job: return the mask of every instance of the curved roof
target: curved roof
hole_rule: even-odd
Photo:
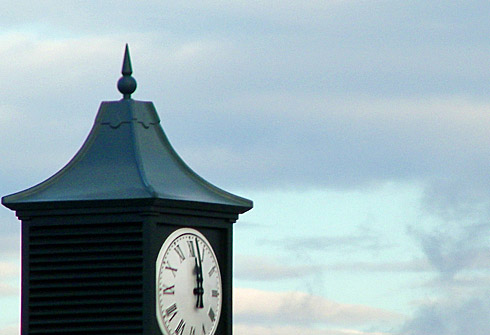
[[[79,151],[68,164],[57,173],[45,181],[29,189],[5,197],[1,200],[7,207],[15,207],[15,204],[42,202],[135,199],[155,198],[169,200],[215,204],[242,208],[240,212],[250,209],[252,205],[251,201],[231,194],[216,187],[206,181],[189,168],[173,149],[162,128],[153,103],[126,99],[113,102],[102,102],[95,123],[87,139]]]
[[[162,128],[153,103],[133,100],[130,95],[136,87],[136,82],[127,84],[123,83],[119,88],[124,95],[122,100],[102,103],[90,134],[79,151],[65,167],[45,181],[26,190],[2,198],[2,203],[13,210],[22,204],[53,202],[65,202],[142,199],[160,199],[178,203],[224,206],[237,213],[241,213],[252,208],[252,201],[237,196],[222,190],[206,181],[189,168],[171,146]],[[131,75],[129,55],[126,49],[122,80]]]

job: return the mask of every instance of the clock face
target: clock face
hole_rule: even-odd
[[[215,333],[220,316],[222,288],[220,271],[216,257],[211,246],[205,237],[195,229],[183,228],[175,231],[166,239],[158,255],[156,266],[156,284],[157,320],[163,335],[211,335]]]

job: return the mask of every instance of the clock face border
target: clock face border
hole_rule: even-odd
[[[161,267],[165,257],[176,248],[174,242],[186,235],[194,235],[199,239],[201,243],[205,245],[200,252],[202,253],[201,258],[204,258],[204,254],[205,250],[210,253],[210,257],[214,261],[215,269],[211,271],[216,271],[217,275],[219,294],[217,298],[219,300],[217,304],[217,311],[215,311],[213,317],[215,318],[212,322],[212,328],[206,332],[206,335],[213,335],[219,327],[220,317],[223,311],[222,299],[223,293],[223,279],[222,277],[218,258],[211,244],[205,236],[199,231],[190,227],[185,227],[183,228],[179,228],[170,233],[163,243],[159,251],[155,266],[156,292],[155,290],[156,313],[156,317],[159,328],[162,334],[167,335],[175,334],[174,332],[164,325],[163,315],[166,311],[162,311],[159,298],[160,290]]]

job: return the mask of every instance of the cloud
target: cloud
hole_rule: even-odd
[[[267,240],[266,243],[279,247],[287,251],[304,252],[312,251],[329,252],[339,252],[343,253],[362,250],[374,251],[378,251],[392,247],[390,242],[383,239],[381,234],[371,227],[364,225],[359,225],[354,233],[349,234],[339,235],[330,235],[324,236],[317,234],[313,236],[299,237],[290,237],[279,240]]]
[[[5,194],[39,183],[61,168],[80,147],[91,126],[100,100],[120,99],[114,87],[119,74],[124,42],[130,42],[138,88],[134,98],[154,100],[168,136],[184,159],[203,176],[224,188],[285,189],[357,189],[392,180],[425,184],[424,214],[444,219],[442,226],[412,233],[428,259],[395,264],[358,262],[326,265],[339,271],[355,267],[367,271],[425,271],[428,261],[447,285],[453,287],[464,278],[468,283],[479,278],[469,272],[487,270],[489,250],[487,244],[490,213],[490,182],[486,168],[490,164],[488,68],[488,1],[461,2],[430,1],[267,1],[193,1],[183,4],[148,1],[144,3],[76,2],[61,7],[58,1],[35,2],[20,0],[3,4],[0,40],[1,75],[0,134],[0,193]],[[244,264],[245,273],[237,273],[241,278],[268,280],[322,271],[321,267],[272,266],[264,260],[261,273],[252,273],[252,263]],[[293,241],[298,248],[322,249],[322,242],[334,243],[337,237],[357,251],[386,246],[384,241],[354,235],[324,237]],[[0,254],[18,253],[18,238],[12,239],[14,227],[0,242]],[[427,310],[435,321],[452,316],[451,307],[442,303]],[[255,326],[254,331],[263,331],[265,325]],[[334,331],[322,327],[319,334]]]
[[[434,278],[425,283],[423,286],[428,288],[432,290],[442,290],[445,292],[457,292],[458,296],[463,296],[470,297],[476,295],[480,292],[484,290],[490,286],[490,275],[486,274],[480,274],[471,273],[462,275],[464,274],[457,275],[450,281],[445,280],[440,278]],[[477,294],[474,292],[478,292]]]
[[[264,325],[312,325],[316,324],[341,325],[368,325],[391,324],[401,321],[402,315],[381,309],[367,306],[346,304],[339,303],[320,297],[301,292],[270,292],[253,289],[237,288],[234,292],[234,318],[239,323],[244,323]]]
[[[360,272],[429,272],[433,269],[429,265],[425,260],[413,259],[415,260],[405,261],[401,260],[396,262],[345,262],[327,265],[323,267],[324,271],[337,271]]]
[[[428,334],[449,335],[465,335],[469,334],[476,335],[486,335],[490,333],[490,292],[487,291],[476,296],[465,297],[463,298],[453,297],[446,299],[441,299],[434,303],[421,307],[413,319],[410,320],[403,326],[400,334],[405,335],[424,335]]]
[[[412,235],[418,240],[425,255],[432,266],[437,270],[440,275],[441,279],[451,281],[458,274],[468,270],[489,269],[488,261],[490,257],[490,249],[487,242],[490,235],[490,225],[477,222],[463,223],[458,221],[456,222],[448,222],[429,231],[422,231],[414,228],[410,228]]]
[[[116,45],[121,46],[113,40],[107,38],[47,39],[31,33],[12,32],[0,34],[0,56],[11,60],[8,64],[2,63],[0,67],[0,74],[9,80],[0,82],[0,90],[5,93],[0,109],[0,120],[2,120],[2,131],[0,135],[0,154],[2,158],[0,169],[0,182],[2,195],[9,191],[14,192],[20,184],[24,187],[31,186],[52,174],[62,167],[80,147],[92,124],[98,102],[90,103],[94,90],[102,90],[102,76],[108,76],[107,69],[104,65],[111,54],[116,52]],[[87,81],[87,73],[91,73],[91,81]],[[97,62],[90,61],[97,58]],[[112,72],[117,75],[117,70]],[[95,109],[90,111],[90,106]]]
[[[19,287],[13,286],[11,282],[16,282],[20,275],[20,271],[19,266],[20,265],[8,262],[0,261],[0,298],[11,297],[19,297]]]
[[[437,277],[427,282],[425,286],[430,289],[431,302],[420,304],[414,315],[402,328],[400,334],[405,335],[439,334],[443,335],[486,334],[490,333],[490,305],[488,301],[490,294],[488,290],[490,263],[490,249],[487,244],[490,235],[488,191],[481,189],[485,187],[485,182],[471,190],[473,183],[478,182],[476,178],[467,184],[446,180],[427,192],[428,197],[424,202],[424,216],[440,218],[431,225],[423,228],[413,226],[409,228],[410,234],[418,241],[425,256],[432,268],[436,270]]]
[[[484,134],[490,122],[489,116],[490,102],[476,103],[465,98],[418,98],[408,99],[386,98],[378,99],[347,96],[342,98],[322,95],[280,94],[264,94],[242,97],[239,101],[227,101],[226,105],[209,114],[198,123],[189,123],[191,133],[203,134],[205,142],[190,144],[182,148],[183,156],[194,166],[198,166],[204,175],[212,176],[221,183],[235,183],[244,187],[315,188],[362,188],[374,183],[390,181],[413,181],[430,184],[437,179],[459,180],[464,176],[469,189],[487,199],[489,186],[480,167],[490,164],[488,152],[489,140]],[[209,130],[214,129],[225,115],[231,126],[221,129],[219,135],[211,138]],[[234,165],[235,169],[226,164],[216,167],[210,163],[208,152],[219,161]],[[237,113],[229,113],[238,106],[246,106],[247,110]],[[223,143],[222,138],[232,139]]]
[[[21,226],[20,222],[16,218],[14,213],[1,205],[0,210],[0,222],[3,222],[0,226],[0,255],[18,255],[20,251],[20,230]],[[0,186],[0,193],[3,189]],[[1,194],[2,196],[6,194]]]
[[[307,276],[318,274],[322,272],[322,268],[320,266],[308,265],[296,265],[296,266],[287,264],[277,261],[273,261],[263,256],[240,255],[236,257],[236,264],[234,267],[234,275],[237,279],[250,280],[265,281],[284,280],[301,278]]]
[[[490,208],[489,185],[484,171],[479,169],[478,164],[487,164],[484,162],[479,162],[479,158],[477,155],[474,159],[475,167],[466,171],[462,168],[458,176],[448,177],[450,176],[436,178],[430,182],[425,191],[423,202],[423,210],[430,215],[436,215],[447,221],[465,221],[470,220],[484,222],[490,220]]]
[[[19,288],[13,286],[5,283],[0,282],[0,297],[3,298],[4,298],[8,296],[14,296],[18,297],[20,292]]]
[[[261,325],[239,324],[234,324],[234,334],[239,335],[274,335],[291,334],[314,335],[391,335],[391,332],[365,331],[361,331],[353,329],[336,329],[321,327],[303,327],[299,326]]]
[[[429,91],[436,86],[423,76],[435,77],[447,84],[443,75],[457,76],[460,71],[472,77],[449,83],[476,81],[475,90],[481,87],[477,79],[487,62],[459,60],[463,55],[448,51],[444,54],[450,65],[432,73],[442,62],[438,54],[407,47],[416,57],[407,57],[405,48],[393,48],[395,41],[387,40],[382,53],[379,48],[362,44],[327,43],[335,38],[327,34],[325,44],[301,34],[278,34],[276,38],[235,38],[238,33],[229,29],[221,35],[190,35],[180,41],[177,35],[158,32],[159,22],[140,31],[124,31],[121,36],[139,41],[132,47],[134,72],[140,86],[136,95],[155,101],[170,139],[191,167],[219,185],[261,188],[358,188],[374,183],[392,180],[415,180],[434,185],[433,181],[441,179],[468,185],[476,200],[478,195],[488,198],[488,185],[481,167],[489,164],[487,129],[490,123],[488,111],[490,104],[486,96],[466,92],[463,86],[452,91]],[[55,172],[67,162],[81,145],[93,121],[99,100],[118,96],[114,86],[119,71],[123,41],[106,30],[96,36],[82,33],[63,37],[11,31],[0,35],[0,57],[13,60],[0,67],[0,74],[10,79],[0,86],[6,97],[0,109],[0,120],[7,120],[0,153],[5,161],[0,177],[16,173],[30,174],[23,162],[23,156],[42,163],[31,182],[37,182]],[[321,16],[334,9],[357,7],[359,2],[333,2],[324,7],[318,1],[308,6],[298,2],[281,6],[276,3],[275,10],[288,12],[300,5]],[[364,22],[368,29],[386,28],[385,21]],[[228,12],[229,7],[241,8],[243,4],[218,6],[217,12]],[[368,5],[360,5],[367,14],[376,17],[383,13],[367,11]],[[342,21],[328,17],[334,27],[343,27]],[[61,9],[78,16],[80,7]],[[355,25],[356,42],[366,38],[358,36],[363,30]],[[478,69],[455,69],[453,62]],[[394,79],[399,81],[399,92],[392,92]],[[417,88],[405,87],[411,82],[417,82]],[[56,11],[57,20],[67,20]],[[315,33],[324,33],[321,27],[315,27]],[[53,27],[67,23],[54,21]],[[16,183],[5,178],[5,185]],[[25,5],[13,5],[15,11]],[[246,6],[252,8],[263,6],[255,4]],[[47,5],[45,11],[56,12]],[[202,6],[217,5],[212,1]],[[126,5],[119,12],[133,7]],[[30,99],[23,99],[28,91]],[[400,75],[410,76],[405,81]],[[430,29],[421,24],[420,29]]]
[[[401,260],[394,262],[364,261],[346,261],[329,264],[315,264],[305,265],[291,264],[290,260],[286,264],[278,259],[273,260],[265,256],[237,255],[234,268],[234,277],[239,280],[264,281],[280,281],[305,278],[313,276],[318,280],[323,273],[330,273],[334,271],[355,273],[360,272],[387,272],[391,273],[428,272],[432,272],[433,268],[427,260],[423,259],[417,259],[406,261]],[[481,268],[489,268],[488,263],[480,264]],[[438,281],[437,286],[442,285]],[[469,283],[468,278],[465,281]]]
[[[3,335],[19,335],[20,331],[20,326],[18,325],[11,325],[4,327],[0,328],[0,333]]]
[[[9,262],[0,261],[0,279],[5,278],[14,278],[19,276],[20,274],[19,270],[19,266],[20,265]]]

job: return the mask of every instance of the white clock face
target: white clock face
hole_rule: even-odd
[[[177,230],[170,235],[164,243],[158,256],[156,265],[157,305],[157,319],[162,333],[166,335],[214,335],[220,317],[222,288],[220,271],[216,257],[211,246],[205,237],[195,229],[183,228]]]

